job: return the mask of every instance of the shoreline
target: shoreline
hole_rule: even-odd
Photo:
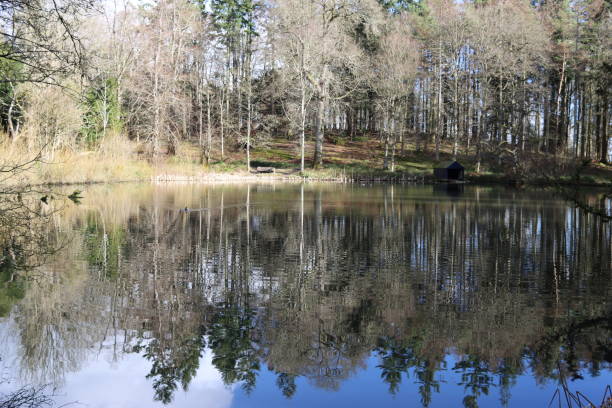
[[[0,145],[0,156],[6,156],[8,164],[30,163],[26,168],[12,176],[6,176],[2,184],[6,186],[35,187],[53,187],[131,182],[176,183],[304,182],[363,183],[440,184],[434,177],[434,169],[452,156],[444,150],[438,159],[429,151],[408,150],[397,158],[394,172],[383,170],[384,164],[380,147],[375,143],[352,142],[346,145],[329,145],[323,168],[313,169],[311,161],[307,162],[304,172],[300,172],[300,164],[292,145],[283,140],[273,140],[265,149],[253,150],[249,172],[241,151],[227,153],[224,159],[210,161],[207,165],[202,163],[192,145],[184,143],[176,155],[152,158],[138,152],[133,142],[120,152],[94,151],[85,154],[66,151],[58,152],[54,158],[44,162],[31,158],[31,153],[19,149],[17,145]],[[581,164],[572,162],[555,172],[532,168],[515,174],[484,160],[478,174],[472,157],[461,155],[458,159],[464,167],[466,183],[481,185],[500,185],[522,187],[585,187],[612,188],[612,166],[598,163]],[[542,156],[542,164],[546,164],[546,156]]]
[[[143,183],[164,184],[168,183],[189,184],[255,183],[274,182],[300,183],[305,182],[352,183],[379,183],[425,185],[455,184],[460,185],[493,185],[521,187],[553,187],[557,186],[572,187],[612,188],[612,183],[602,183],[586,181],[577,183],[572,180],[536,180],[518,181],[509,179],[496,175],[469,175],[464,182],[455,183],[436,180],[432,175],[417,175],[405,173],[391,173],[375,172],[365,173],[357,172],[334,174],[312,174],[313,170],[305,175],[301,175],[297,172],[288,173],[278,172],[273,173],[219,172],[203,172],[196,175],[176,172],[158,174],[147,177],[128,179],[88,180],[78,181],[52,181],[44,183],[21,183],[25,187],[51,187],[84,186],[104,184]]]

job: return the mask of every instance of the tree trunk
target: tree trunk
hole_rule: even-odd
[[[205,153],[206,167],[210,164],[212,145],[212,133],[211,110],[211,106],[210,89],[207,83],[207,144]]]
[[[390,135],[388,130],[385,130],[384,145],[384,153],[383,170],[387,171],[390,170]]]
[[[305,83],[302,79],[301,88],[301,99],[300,112],[301,116],[300,131],[300,170],[303,175],[305,168],[305,135],[306,113],[306,92]]]
[[[250,155],[251,140],[252,118],[252,92],[251,79],[249,74],[248,83],[247,106],[247,132],[246,155],[246,164],[247,172],[250,172],[250,160],[251,162]]]
[[[610,139],[611,139],[608,135],[608,121],[609,123],[608,114],[608,96],[605,92],[601,106],[601,111],[602,121],[600,133],[601,141],[601,149],[600,162],[606,164],[610,163],[608,157],[609,152],[610,148]]]
[[[315,146],[313,168],[317,169],[323,167],[323,153],[324,131],[324,115],[325,103],[323,97],[319,97],[317,101],[316,123]]]

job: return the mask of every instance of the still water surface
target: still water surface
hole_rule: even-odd
[[[26,274],[0,270],[0,396],[27,387],[44,385],[57,404],[76,401],[88,407],[338,407],[407,406],[450,407],[547,406],[561,382],[599,402],[612,378],[612,298],[612,223],[606,223],[545,192],[482,187],[449,190],[439,187],[302,185],[159,186],[131,184],[88,188],[80,206],[65,205],[41,225],[40,246]]]

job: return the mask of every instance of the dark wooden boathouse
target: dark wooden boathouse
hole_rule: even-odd
[[[436,179],[441,180],[464,181],[464,168],[461,164],[456,161],[451,161],[442,164],[441,166],[434,169],[434,175]]]

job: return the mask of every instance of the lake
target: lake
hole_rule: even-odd
[[[407,407],[546,407],[552,399],[566,405],[565,392],[580,393],[599,404],[612,380],[612,225],[545,190],[520,190],[501,187],[311,184],[193,185],[122,184],[86,187],[80,206],[58,200],[40,221],[32,220],[5,251],[0,276],[0,393],[5,399],[17,392],[59,405],[75,401],[87,407]],[[606,197],[589,192],[588,202],[604,202]],[[12,225],[1,230],[7,238],[20,229]]]

